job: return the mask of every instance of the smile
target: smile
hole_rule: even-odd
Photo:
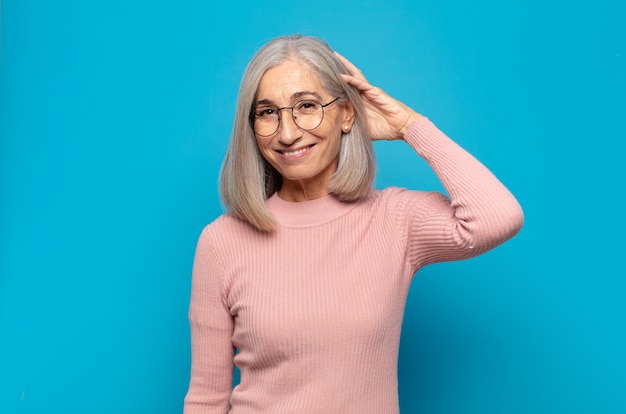
[[[315,145],[310,145],[305,147],[304,147],[291,151],[279,151],[283,156],[288,157],[297,157],[309,151]]]

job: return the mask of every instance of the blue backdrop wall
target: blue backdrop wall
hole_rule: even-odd
[[[80,1],[6,0],[2,2],[2,50],[0,172],[0,413],[180,413],[190,371],[187,311],[194,246],[202,227],[222,212],[215,183],[229,135],[240,76],[253,52],[273,36],[298,32],[322,37],[359,66],[372,82],[423,113],[493,170],[519,199],[526,212],[526,226],[515,239],[476,260],[428,267],[416,277],[408,301],[398,364],[402,413],[626,413],[626,278],[623,260],[625,226],[623,217],[626,93],[626,9],[621,1],[396,1],[234,2],[143,0]],[[419,189],[442,188],[428,168],[401,143],[376,143],[379,165],[376,186],[398,185]]]

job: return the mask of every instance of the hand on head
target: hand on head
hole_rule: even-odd
[[[403,139],[407,129],[411,122],[421,116],[421,115],[411,108],[399,101],[386,94],[383,90],[370,84],[360,70],[346,58],[336,52],[334,53],[347,69],[350,74],[342,74],[344,81],[358,89],[361,93],[367,112],[368,127],[372,140],[388,140]]]

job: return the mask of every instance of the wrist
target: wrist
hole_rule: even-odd
[[[417,120],[418,119],[422,117],[423,116],[419,113],[415,111],[411,110],[411,112],[408,117],[407,121],[404,126],[400,129],[399,134],[400,132],[400,138],[402,138],[403,139],[407,132],[411,124]]]

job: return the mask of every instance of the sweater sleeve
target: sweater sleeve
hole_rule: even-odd
[[[192,275],[192,287],[189,314],[191,333],[192,359],[191,378],[184,405],[184,414],[223,414],[228,412],[230,395],[232,390],[234,348],[231,342],[233,327],[233,319],[223,299],[223,284],[224,274],[210,237],[210,233],[207,226],[200,237],[196,251]]]
[[[405,141],[431,166],[446,190],[450,198],[438,193],[417,196],[411,196],[409,191],[396,205],[396,217],[403,216],[402,230],[407,244],[407,258],[415,269],[428,264],[436,262],[460,260],[475,256],[493,248],[514,236],[521,228],[523,221],[523,212],[516,199],[500,181],[483,165],[475,158],[440,131],[431,121],[421,116],[410,125],[405,136]]]

